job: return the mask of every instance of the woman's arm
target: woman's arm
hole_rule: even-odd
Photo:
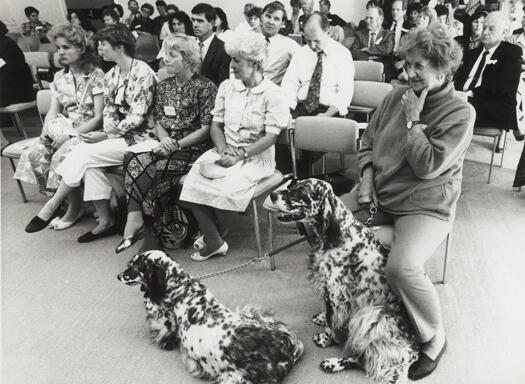
[[[204,126],[204,124],[201,128],[190,134],[182,139],[178,141],[180,148],[185,148],[205,142],[210,136],[210,126]]]
[[[102,94],[98,94],[93,96],[94,108],[94,117],[78,126],[77,129],[79,133],[85,133],[93,131],[98,129],[101,125],[103,116],[104,102]]]
[[[56,95],[55,91],[52,91],[51,95],[51,100],[50,107],[45,117],[42,130],[41,137],[47,136],[48,132],[47,128],[50,122],[55,119],[62,109],[62,106],[59,101],[57,96]]]
[[[210,135],[213,142],[216,148],[218,153],[222,153],[226,149],[229,147],[226,141],[224,131],[224,123],[213,120],[211,126],[210,131]]]

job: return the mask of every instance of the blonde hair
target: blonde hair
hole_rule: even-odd
[[[262,34],[252,31],[248,31],[246,32],[236,34],[229,39],[225,45],[225,50],[231,57],[235,57],[254,62],[259,63],[260,70],[262,71],[262,62],[266,59],[267,51],[267,42]]]
[[[184,61],[189,64],[191,71],[195,73],[199,72],[201,61],[199,50],[196,39],[191,36],[187,36],[186,34],[178,33],[172,33],[166,37],[163,43],[163,49],[166,54],[170,51],[175,51],[181,54]]]

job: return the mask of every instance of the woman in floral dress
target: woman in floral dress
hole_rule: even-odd
[[[200,61],[199,50],[195,38],[180,34],[171,34],[163,42],[165,68],[172,76],[158,84],[155,95],[152,114],[157,136],[160,141],[152,152],[128,153],[125,159],[125,187],[128,199],[128,216],[123,239],[117,248],[117,253],[129,247],[142,235],[147,235],[142,249],[158,248],[158,237],[166,248],[179,248],[198,228],[190,212],[177,205],[181,187],[180,180],[189,170],[194,161],[209,147],[209,130],[212,118],[211,112],[213,108],[217,89],[213,82],[198,75]],[[147,230],[142,232],[145,220]]]
[[[56,73],[51,88],[52,93],[50,108],[46,115],[40,141],[30,146],[22,152],[14,177],[19,180],[38,185],[41,192],[54,191],[58,188],[60,176],[56,173],[56,169],[73,146],[81,142],[77,135],[102,128],[103,95],[103,83],[104,73],[98,66],[98,59],[86,43],[87,39],[83,30],[77,26],[65,25],[60,25],[55,27],[49,32],[48,37],[57,47],[60,63],[66,67]],[[73,224],[81,215],[81,195],[77,192],[70,194],[68,209],[61,222],[54,221],[52,226],[56,229],[63,229]]]
[[[78,242],[89,242],[107,236],[115,234],[113,213],[110,208],[109,201],[112,189],[111,184],[105,173],[105,168],[122,165],[125,153],[136,149],[146,140],[156,137],[154,133],[148,126],[147,122],[157,80],[154,71],[145,63],[134,59],[135,38],[126,26],[119,24],[106,26],[97,34],[99,54],[107,61],[112,61],[117,64],[104,76],[104,95],[103,130],[78,135],[83,143],[75,146],[56,170],[62,179],[56,193],[26,227],[26,232],[35,232],[41,230],[49,223],[60,204],[69,193],[84,181],[84,201],[93,201],[98,217],[98,224],[94,229],[79,237]]]

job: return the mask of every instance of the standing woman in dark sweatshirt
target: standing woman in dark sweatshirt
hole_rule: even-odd
[[[33,82],[29,66],[26,64],[24,55],[17,43],[10,38],[6,36],[8,30],[4,23],[0,21],[0,107],[4,107],[8,105],[24,102],[28,102],[34,100]]]
[[[386,276],[392,288],[403,302],[409,314],[422,347],[418,360],[409,368],[409,378],[416,380],[429,375],[435,368],[446,346],[445,334],[438,295],[431,281],[424,273],[424,263],[428,260],[450,231],[461,189],[463,159],[472,136],[472,128],[468,122],[476,118],[470,115],[467,103],[456,95],[451,79],[461,60],[461,49],[444,28],[438,25],[427,29],[413,29],[402,39],[398,55],[405,59],[405,69],[408,75],[408,86],[394,88],[376,111],[363,136],[359,153],[360,183],[344,200],[357,218],[364,221],[370,217],[369,206],[373,203],[378,209],[373,225],[394,224],[394,236],[386,268]]]

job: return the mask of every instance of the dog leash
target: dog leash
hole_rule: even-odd
[[[199,281],[232,272],[258,262],[261,262],[266,259],[285,250],[294,246],[308,239],[309,238],[305,236],[288,244],[284,246],[274,250],[270,252],[266,252],[263,256],[254,258],[244,263],[224,270],[211,273],[200,276],[192,279]]]
[[[370,204],[369,211],[370,215],[368,219],[366,220],[364,224],[368,227],[370,227],[373,223],[378,209],[374,203],[372,201]]]

